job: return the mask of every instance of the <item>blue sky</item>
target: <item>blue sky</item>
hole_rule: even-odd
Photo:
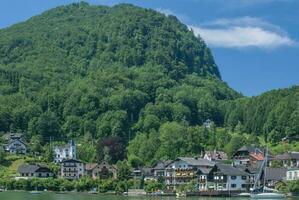
[[[122,2],[131,3],[140,6],[157,10],[167,15],[175,15],[184,23],[193,29],[194,33],[201,36],[212,50],[214,57],[222,75],[222,79],[228,83],[231,87],[247,96],[257,95],[272,89],[289,87],[293,85],[299,84],[299,0],[125,0],[88,0],[89,3],[95,5],[113,5]],[[32,16],[39,14],[48,9],[73,2],[79,2],[74,0],[2,0],[0,8],[0,28],[4,28],[18,22],[24,21]]]

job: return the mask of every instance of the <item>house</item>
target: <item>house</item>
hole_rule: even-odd
[[[250,174],[247,173],[240,169],[228,164],[217,163],[209,173],[208,176],[207,185],[208,183],[208,188],[213,190],[230,191],[238,191],[240,192],[245,191],[249,191],[249,182]]]
[[[264,150],[257,147],[251,146],[243,146],[234,153],[233,157],[233,161],[234,165],[249,165],[253,166],[258,164],[257,163],[263,160],[264,160]]]
[[[9,139],[7,143],[4,146],[4,151],[9,153],[12,154],[26,154],[28,147],[26,143],[22,140],[20,136],[16,136],[12,134]]]
[[[260,172],[261,168],[263,164],[263,161],[258,161],[254,164],[256,165],[242,165],[244,164],[238,165],[232,165],[238,169],[244,171],[249,174],[248,184],[250,188],[253,188],[254,184],[255,181],[257,176]],[[262,184],[263,179],[262,175],[259,179],[258,181],[257,179],[258,184]]]
[[[213,126],[213,121],[212,121],[209,119],[207,119],[203,124],[205,128],[211,128],[212,124]]]
[[[275,160],[281,162],[281,164],[285,167],[289,167],[293,168],[295,167],[299,167],[299,152],[286,152],[280,155],[278,155],[272,160]]]
[[[153,168],[150,168],[145,167],[141,168],[138,168],[132,169],[131,173],[131,177],[134,179],[140,179],[144,178],[142,179],[146,181],[152,180],[155,180]]]
[[[61,170],[60,174],[62,178],[70,179],[71,180],[78,179],[84,176],[85,172],[85,164],[82,162],[78,160],[74,159],[68,159],[66,160],[62,160],[60,164],[61,167],[60,172]]]
[[[179,157],[167,165],[165,167],[165,182],[168,190],[169,189],[175,189],[176,187],[177,186],[187,184],[192,180],[193,180],[197,178],[197,172],[199,168],[204,169],[210,169],[214,167],[215,163],[210,161],[206,159],[199,158],[183,157]]]
[[[106,179],[111,177],[115,179],[117,178],[117,173],[116,166],[112,165],[110,165],[105,161],[104,161],[99,164],[97,163],[89,163],[85,165],[85,170],[86,174],[94,179],[100,178],[101,179]]]
[[[71,139],[68,143],[62,146],[56,146],[53,148],[54,156],[54,162],[56,163],[60,163],[65,159],[76,159],[76,145],[74,141],[72,140]]]
[[[168,160],[164,161],[157,161],[153,167],[153,176],[156,178],[154,179],[158,179],[160,177],[164,177],[165,167],[172,162],[171,160]]]
[[[287,168],[286,176],[286,180],[288,181],[299,180],[299,168],[289,168],[288,170]]]
[[[285,180],[286,180],[287,169],[285,168],[273,168],[267,167],[266,170],[266,184],[268,187],[275,188],[276,184]]]
[[[214,167],[213,168],[199,167],[197,170],[197,176],[198,190],[200,191],[204,191],[208,190],[208,178],[210,173]]]
[[[215,150],[213,151],[205,151],[204,157],[203,158],[211,161],[218,162],[228,160],[228,157],[226,153],[222,151],[219,151]]]
[[[47,166],[35,165],[24,164],[20,166],[19,167],[18,169],[19,177],[16,177],[16,179],[20,179],[37,178],[44,178],[53,177],[54,175],[54,174]]]

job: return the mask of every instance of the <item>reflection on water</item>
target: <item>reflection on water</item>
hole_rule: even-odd
[[[16,192],[11,191],[7,192],[4,192],[0,193],[0,200],[174,200],[179,198],[173,197],[147,197],[143,196],[137,197],[119,196],[103,195],[99,195],[83,193],[77,193],[59,194],[52,192],[46,192],[42,194],[31,194],[28,192]],[[212,200],[249,200],[249,198],[239,198],[235,197],[231,198],[220,198],[198,197],[187,197],[188,200]],[[179,199],[186,199],[186,197],[183,197]],[[296,198],[291,199],[295,200]]]

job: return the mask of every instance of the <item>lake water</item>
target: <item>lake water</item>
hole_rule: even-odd
[[[99,195],[83,193],[58,194],[50,192],[46,192],[42,194],[31,194],[28,192],[16,192],[11,191],[7,192],[0,192],[0,200],[174,200],[178,198],[174,197],[136,197],[120,196],[112,195],[114,196],[106,195]],[[249,200],[249,198],[219,198],[197,197],[188,197],[187,199],[190,200],[244,200]],[[297,198],[292,198],[294,199],[288,199],[290,200],[294,200]],[[181,199],[186,199],[186,198],[182,197]]]
[[[160,199],[167,200],[174,200],[178,198],[174,197],[147,197],[143,196],[139,197],[133,197],[112,195],[103,195],[99,194],[97,195],[93,194],[81,193],[59,194],[57,194],[53,192],[46,192],[42,194],[31,194],[28,192],[17,192],[10,191],[6,192],[0,192],[0,200],[157,200],[162,200]],[[194,200],[196,199],[205,200],[211,200],[211,198],[200,197],[188,197],[187,199]],[[214,200],[228,200],[231,198],[212,198]],[[248,200],[248,198],[233,198],[233,200]],[[183,197],[182,199],[186,199],[186,198]]]

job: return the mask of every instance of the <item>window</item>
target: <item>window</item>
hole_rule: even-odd
[[[247,177],[246,176],[242,176],[242,180],[246,180]]]
[[[234,180],[236,179],[236,176],[231,176],[231,179]]]
[[[231,188],[236,188],[236,184],[231,184]]]
[[[225,178],[222,176],[219,178],[222,180]]]
[[[242,184],[241,187],[244,188],[246,187],[246,184]]]

